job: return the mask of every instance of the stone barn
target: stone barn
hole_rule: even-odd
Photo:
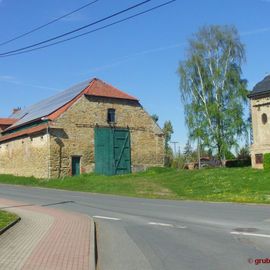
[[[252,92],[248,96],[250,99],[251,114],[252,118],[253,143],[250,148],[252,163],[252,168],[263,168],[263,153],[270,153],[270,75],[268,75],[260,82],[256,84]]]
[[[153,166],[164,166],[164,136],[161,129],[143,108],[137,98],[125,93],[98,79],[95,78],[76,85],[54,96],[21,110],[17,110],[8,118],[0,118],[0,174],[11,174],[23,176],[34,176],[40,178],[56,178],[84,173],[94,172],[107,175],[113,175],[140,171]]]

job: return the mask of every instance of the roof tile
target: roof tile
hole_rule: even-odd
[[[3,142],[14,138],[23,136],[32,134],[46,129],[49,126],[46,124],[42,124],[44,125],[41,125],[33,127],[26,129],[13,133],[5,135],[1,137],[0,138],[0,142]]]
[[[0,118],[0,125],[10,125],[14,124],[17,120],[18,119],[10,118]]]
[[[136,98],[123,92],[108,84],[96,78],[92,80],[88,80],[71,87],[68,89],[54,96],[39,102],[27,108],[22,110],[18,113],[14,114],[11,116],[18,120],[10,126],[6,131],[18,128],[32,122],[39,121],[43,118],[48,118],[52,120],[58,117],[71,106],[74,102],[76,100],[83,94],[92,96],[109,97],[113,98],[130,100],[139,101]]]
[[[103,97],[107,97],[114,98],[131,100],[138,101],[138,99],[128,94],[123,92],[116,88],[98,79],[94,79],[92,84],[91,84],[85,89],[85,93],[86,95]]]

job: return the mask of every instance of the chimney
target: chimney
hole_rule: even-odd
[[[21,107],[16,107],[18,108],[14,108],[12,114],[16,114],[21,111]]]

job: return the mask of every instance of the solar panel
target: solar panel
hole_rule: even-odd
[[[66,104],[67,103],[73,99],[79,94],[88,86],[91,81],[92,80],[88,80],[86,81],[78,84],[71,87],[64,91],[44,100],[43,100],[20,111],[11,115],[10,117],[13,118],[20,119],[10,127],[6,130],[19,126],[20,126],[31,121],[40,119],[50,114]]]

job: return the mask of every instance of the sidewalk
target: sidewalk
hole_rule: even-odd
[[[37,206],[28,206],[24,203],[0,199],[0,209],[6,210],[15,213],[21,217],[21,221],[2,235],[0,237],[0,269],[11,270],[77,270],[94,270],[94,256],[89,254],[94,254],[93,249],[94,245],[92,236],[94,228],[92,220],[88,216],[74,213],[66,212],[54,209]]]

